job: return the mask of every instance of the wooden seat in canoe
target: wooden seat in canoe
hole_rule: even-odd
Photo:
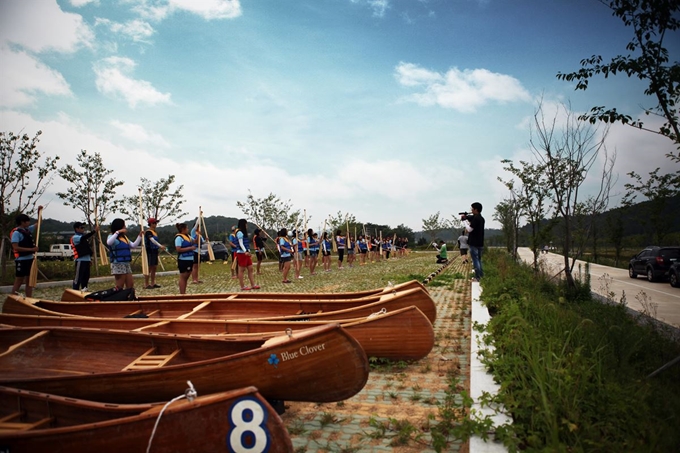
[[[301,309],[296,312],[296,315],[302,315],[315,314],[319,314],[323,313],[323,310],[319,310],[315,313],[306,313]]]
[[[0,353],[0,357],[7,355],[11,353],[22,346],[27,344],[49,333],[49,330],[43,330],[28,338],[11,346],[4,352]]]
[[[196,313],[207,306],[210,305],[211,301],[205,301],[193,308],[192,311],[179,316],[177,319],[182,320],[180,319],[185,319],[192,315]]]
[[[162,355],[154,355],[156,348],[152,347],[138,358],[124,368],[122,371],[139,370],[144,370],[152,368],[162,367],[175,357],[182,349],[177,349],[170,354]]]
[[[26,431],[46,425],[53,421],[53,417],[46,417],[40,420],[33,422],[23,422],[15,421],[20,419],[23,413],[19,412],[15,412],[0,419],[0,433],[6,432],[5,433],[21,431]]]

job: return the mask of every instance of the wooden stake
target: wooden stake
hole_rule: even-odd
[[[34,255],[31,269],[27,286],[34,287],[37,285],[38,264],[37,251]],[[36,227],[36,234],[35,245],[37,248],[39,244],[40,230],[42,219],[42,209],[39,209],[38,213],[38,217]]]
[[[142,249],[141,257],[142,259],[142,272],[144,276],[149,276],[148,259],[146,249],[146,244],[144,230],[143,226],[144,218],[143,209],[142,194],[142,190],[143,189],[139,188],[139,217],[140,233],[142,236],[142,243],[141,241]]]
[[[202,223],[203,231],[205,235],[207,246],[209,261],[214,261],[215,259],[214,251],[211,243],[208,236],[207,228],[205,222],[205,220],[202,213],[202,209],[199,205],[200,217],[200,226]]]

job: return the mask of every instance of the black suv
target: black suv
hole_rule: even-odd
[[[676,287],[680,287],[680,260],[673,262],[673,264],[669,270],[669,281],[671,286]]]
[[[651,246],[646,248],[631,259],[629,265],[629,274],[630,278],[637,278],[638,274],[646,275],[648,281],[652,282],[658,280],[668,278],[671,265],[680,260],[680,247],[665,247]]]
[[[229,256],[228,250],[224,243],[217,241],[211,241],[212,246],[214,255],[216,260],[227,260]],[[209,259],[208,246],[206,242],[201,245],[201,261],[208,261]]]

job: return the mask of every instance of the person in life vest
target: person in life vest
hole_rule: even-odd
[[[341,231],[339,228],[336,232],[336,238],[335,238],[337,246],[338,260],[338,269],[342,269],[343,267],[344,252],[345,252],[346,237],[342,235]]]
[[[360,256],[360,265],[365,265],[366,263],[366,257],[368,253],[368,244],[366,239],[364,235],[360,235],[359,237],[358,244]]]
[[[231,228],[231,232],[228,237],[229,245],[231,250],[232,258],[231,274],[231,278],[234,279],[238,278],[238,273],[237,269],[238,263],[236,253],[238,249],[238,243],[236,235],[237,233],[237,226],[233,225]]]
[[[81,222],[75,222],[73,226],[75,234],[71,237],[70,242],[74,254],[75,268],[75,275],[71,289],[77,290],[88,291],[88,286],[90,275],[92,248],[90,242],[91,237],[100,230],[97,224],[94,230],[88,233],[84,234],[85,224]]]
[[[110,260],[111,272],[114,277],[116,287],[120,289],[133,288],[134,284],[131,266],[132,256],[131,251],[133,247],[137,247],[141,244],[143,232],[142,230],[134,243],[131,243],[127,237],[127,230],[124,219],[119,218],[115,218],[111,225],[111,233],[106,240],[110,251]]]
[[[33,289],[29,283],[30,272],[34,259],[34,254],[38,249],[33,240],[32,233],[35,229],[35,225],[30,225],[31,218],[25,214],[19,214],[15,220],[16,227],[10,233],[11,242],[15,258],[15,279],[12,290],[12,294],[17,294],[21,286],[25,283],[26,296],[31,298]],[[42,206],[38,206],[38,212],[42,211]]]
[[[280,262],[282,263],[283,283],[292,283],[288,278],[288,274],[290,269],[292,256],[293,252],[293,246],[291,242],[288,237],[288,232],[286,228],[282,228],[280,231],[280,235],[278,241],[279,248],[280,252]]]
[[[145,241],[145,246],[147,254],[147,258],[149,274],[145,276],[145,289],[151,289],[160,288],[161,286],[156,284],[156,275],[159,258],[159,250],[166,250],[166,247],[158,242],[158,235],[156,231],[158,220],[154,218],[149,218],[148,221],[149,229],[146,230],[144,235]]]
[[[178,232],[175,236],[175,248],[178,254],[179,286],[180,294],[185,294],[189,278],[192,272],[192,269],[194,265],[194,252],[197,247],[197,239],[190,236],[187,224],[185,223],[177,223],[175,225]]]
[[[292,233],[293,259],[293,264],[294,268],[295,278],[299,279],[303,279],[304,277],[300,275],[301,271],[304,261],[304,248],[299,236],[299,232],[297,230],[293,230]]]
[[[256,285],[253,278],[253,265],[250,250],[250,242],[247,233],[247,221],[241,218],[238,222],[238,226],[236,236],[238,247],[236,253],[236,257],[238,265],[238,277],[241,288],[241,290],[246,291],[253,289],[260,289],[260,286]],[[250,287],[244,285],[244,271],[247,271],[250,284]]]
[[[257,262],[256,269],[256,274],[259,275],[261,274],[260,270],[261,264],[265,256],[265,246],[264,241],[266,241],[266,237],[264,237],[262,229],[256,228],[253,233],[252,240],[256,253]]]
[[[355,254],[356,242],[353,237],[348,234],[347,237],[347,263],[350,268],[353,267],[353,264],[355,260]]]
[[[315,269],[318,263],[318,257],[320,246],[320,242],[318,238],[318,234],[313,232],[311,228],[307,232],[307,236],[309,255],[309,263],[310,275],[315,275]]]
[[[324,232],[322,238],[321,244],[322,254],[322,261],[323,267],[325,272],[331,272],[331,261],[330,257],[331,255],[331,250],[332,244],[328,232]]]

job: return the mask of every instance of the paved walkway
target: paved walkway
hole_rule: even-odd
[[[643,313],[675,327],[680,327],[680,289],[671,287],[668,282],[649,282],[642,277],[631,279],[626,269],[621,269],[590,263],[591,287],[592,291],[600,296],[620,302],[624,293],[626,305],[637,312]],[[564,266],[564,256],[552,253],[539,254],[539,261],[551,274],[557,274]],[[533,263],[533,254],[529,248],[519,248],[518,252],[521,259],[529,263]],[[585,261],[577,260],[574,269],[575,275],[580,264],[585,271]]]

